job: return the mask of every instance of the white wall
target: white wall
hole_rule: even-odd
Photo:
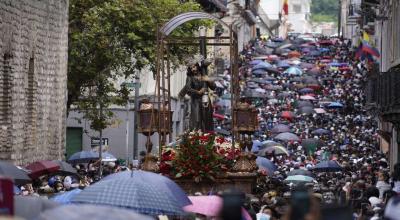
[[[290,25],[291,23],[290,28],[292,32],[307,33],[312,31],[312,27],[310,21],[311,0],[290,0],[292,1],[288,1],[289,5],[289,9],[288,22]],[[295,11],[295,6],[300,6],[300,11]]]

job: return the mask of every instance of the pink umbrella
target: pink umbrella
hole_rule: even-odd
[[[190,201],[191,200],[192,204],[184,207],[183,208],[184,211],[189,212],[200,214],[211,217],[215,217],[220,215],[219,214],[223,206],[223,200],[221,197],[217,196],[189,196]],[[242,217],[246,219],[246,220],[250,220],[252,219],[249,214],[246,210],[242,208]]]
[[[323,114],[327,112],[322,108],[316,108],[314,109],[316,113],[321,114]]]
[[[309,95],[303,95],[305,96],[300,96],[300,99],[305,100],[315,100],[315,98],[313,96]]]

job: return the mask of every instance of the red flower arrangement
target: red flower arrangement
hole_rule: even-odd
[[[228,170],[233,166],[235,160],[240,153],[239,149],[232,150],[231,144],[222,137],[217,136],[213,133],[203,133],[199,131],[194,131],[183,135],[181,142],[176,147],[176,149],[166,148],[163,153],[160,164],[160,172],[166,175],[174,176],[176,178],[192,178],[197,182],[201,181],[204,178],[213,180],[215,177]]]

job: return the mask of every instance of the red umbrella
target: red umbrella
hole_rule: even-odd
[[[215,113],[213,113],[213,117],[219,120],[224,120],[225,119],[224,115],[219,114]]]
[[[280,117],[283,118],[290,120],[292,120],[295,116],[295,114],[293,112],[289,111],[284,111],[280,113]]]
[[[334,43],[330,40],[322,40],[318,42],[320,45],[331,45]]]
[[[29,175],[30,177],[34,179],[39,177],[43,175],[50,174],[58,171],[60,168],[59,164],[56,163],[52,161],[40,161],[36,162],[29,164],[26,168],[32,172]]]
[[[297,51],[292,51],[288,53],[288,57],[291,58],[296,58],[301,57],[301,53]]]

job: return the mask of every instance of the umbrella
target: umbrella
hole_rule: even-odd
[[[319,48],[319,51],[323,53],[328,52],[331,50],[328,48]]]
[[[311,132],[313,133],[311,134],[320,135],[330,134],[330,131],[325,129],[320,128],[318,129],[317,129]]]
[[[288,92],[282,92],[278,94],[277,97],[279,98],[283,98],[291,96],[291,95],[293,95]]]
[[[69,175],[77,175],[77,170],[74,168],[69,164],[63,161],[58,160],[54,160],[52,161],[60,166],[60,169],[56,172],[59,173]]]
[[[317,67],[315,67],[311,69],[306,73],[308,73],[312,75],[316,75],[320,74],[320,69]]]
[[[258,83],[262,84],[265,84],[265,81],[267,81],[261,78],[254,78],[248,81]]]
[[[184,207],[184,211],[189,212],[195,213],[203,215],[210,217],[216,217],[220,215],[221,209],[222,211],[224,201],[221,197],[213,195],[209,195],[211,196],[191,196],[188,198],[192,201],[192,205],[191,205]],[[242,208],[242,219],[246,220],[250,220],[252,219],[249,214],[246,210]]]
[[[277,166],[268,159],[267,158],[258,156],[256,160],[256,162],[257,166],[261,169],[266,169],[268,172],[268,174],[273,174],[273,172],[277,171]]]
[[[252,71],[253,76],[254,75],[261,76],[267,74],[267,72],[266,71],[261,69],[259,69]]]
[[[58,164],[52,161],[39,161],[37,162],[36,162],[29,164],[26,168],[31,171],[29,174],[30,177],[34,179],[44,175],[54,173],[58,171],[59,171],[60,167]]]
[[[315,152],[316,148],[322,145],[324,143],[320,140],[315,138],[310,138],[302,140],[301,145],[307,149],[307,152]]]
[[[178,202],[181,207],[192,204],[191,203],[185,192],[175,182],[168,178],[162,175],[155,173],[143,171],[126,171],[122,172],[116,173],[104,177],[102,181],[106,181],[120,179],[124,179],[130,180],[137,179],[144,183],[147,183],[157,188],[159,193],[167,194],[170,197],[174,198]]]
[[[317,164],[316,165],[313,169],[314,171],[319,172],[337,172],[342,170],[342,168],[336,161],[330,160],[332,161],[323,161]]]
[[[290,66],[288,62],[284,61],[280,61],[277,63],[277,67],[280,68],[289,68]]]
[[[300,65],[301,68],[304,69],[311,69],[315,67],[315,65],[311,63],[306,63],[302,62]]]
[[[299,175],[292,175],[294,176],[289,176],[284,180],[285,182],[296,183],[309,182],[313,182],[314,180],[315,179],[309,176]]]
[[[95,152],[91,151],[82,151],[75,153],[69,157],[68,162],[73,163],[83,163],[88,162],[90,161],[99,159],[99,155]]]
[[[323,114],[327,112],[322,108],[316,108],[314,109],[317,114]]]
[[[299,76],[303,74],[302,70],[298,69],[300,68],[295,67],[291,67],[284,71],[285,74],[291,75],[295,75]]]
[[[103,206],[85,205],[65,205],[67,206],[62,206],[52,209],[46,211],[40,214],[37,220],[79,220],[83,219],[88,220],[106,219],[119,220],[133,219],[148,220],[152,220],[153,218],[148,216],[142,215],[129,210],[120,208]]]
[[[331,102],[333,103],[330,103],[327,107],[332,109],[339,108],[343,108],[343,105],[341,103],[335,102]]]
[[[292,51],[288,53],[288,57],[291,58],[296,58],[301,57],[301,53],[297,51]]]
[[[333,45],[333,42],[330,40],[320,40],[318,43],[318,44],[323,45]]]
[[[252,70],[255,70],[268,68],[272,67],[272,65],[264,61],[261,62],[252,68]]]
[[[262,79],[265,81],[274,81],[277,79],[271,76],[267,76]]]
[[[300,108],[308,106],[313,107],[313,104],[309,101],[298,101],[296,105],[299,109]]]
[[[295,169],[287,173],[287,176],[301,175],[305,176],[314,177],[314,175],[310,171],[302,169]]]
[[[315,100],[315,97],[308,95],[303,95],[305,96],[300,96],[300,99],[305,100]]]
[[[305,94],[312,93],[315,91],[313,89],[309,88],[303,88],[299,90],[299,92]]]
[[[291,130],[289,126],[284,124],[278,124],[274,126],[271,130],[272,133],[277,133],[290,132]]]
[[[276,136],[275,139],[285,141],[298,141],[300,140],[298,136],[292,133],[286,132],[282,133],[281,133]]]
[[[87,187],[80,193],[72,198],[72,203],[86,203],[100,205],[105,205],[128,208],[128,209],[132,209],[140,213],[151,215],[178,215],[182,214],[181,206],[175,198],[167,193],[163,193],[164,191],[155,183],[144,182],[141,178],[118,178],[105,181],[101,181]]]
[[[289,80],[292,82],[302,82],[302,78],[300,77],[293,77],[293,78]]]
[[[341,66],[341,64],[336,62],[332,62],[328,64],[329,66],[333,67],[337,67]]]
[[[258,156],[265,156],[268,152],[268,154],[281,155],[285,155],[289,156],[290,155],[288,151],[285,147],[277,145],[275,146],[271,146],[263,149],[258,152]]]
[[[76,189],[69,191],[56,195],[49,199],[51,200],[58,203],[63,204],[67,204],[71,203],[71,199],[76,195],[80,193],[83,190],[79,189]]]
[[[2,161],[0,161],[0,175],[3,176],[11,178],[14,180],[14,184],[15,184],[18,186],[24,185],[31,182],[31,180],[30,178],[24,170],[20,169],[16,166],[10,163]]]
[[[298,110],[298,113],[303,114],[311,114],[315,113],[314,108],[310,106],[305,106],[301,108]]]
[[[257,152],[259,151],[261,146],[262,146],[262,142],[261,142],[258,140],[253,140],[253,144],[252,147],[251,152]]]
[[[253,60],[251,61],[250,62],[251,65],[256,65],[263,62],[262,60]]]
[[[224,120],[225,118],[225,116],[217,113],[213,113],[213,118],[215,118],[219,120]]]
[[[315,56],[320,56],[321,54],[321,52],[316,50],[313,50],[309,52],[308,55],[310,56],[317,57]]]
[[[282,118],[284,118],[290,120],[294,118],[295,116],[295,114],[293,112],[289,111],[284,111],[282,112],[278,115]]]
[[[263,141],[261,144],[261,145],[260,149],[264,149],[272,146],[280,146],[284,147],[283,146],[282,144],[271,140],[266,140],[268,141]]]
[[[107,152],[102,152],[102,161],[105,162],[112,162],[117,161],[117,158],[111,154]]]
[[[271,67],[266,68],[264,69],[270,73],[279,74],[280,74],[280,71],[278,69]]]
[[[30,196],[14,196],[14,208],[15,216],[21,217],[25,219],[35,219],[44,211],[54,209],[54,208],[59,206],[59,204],[53,201],[51,201],[42,197]]]

